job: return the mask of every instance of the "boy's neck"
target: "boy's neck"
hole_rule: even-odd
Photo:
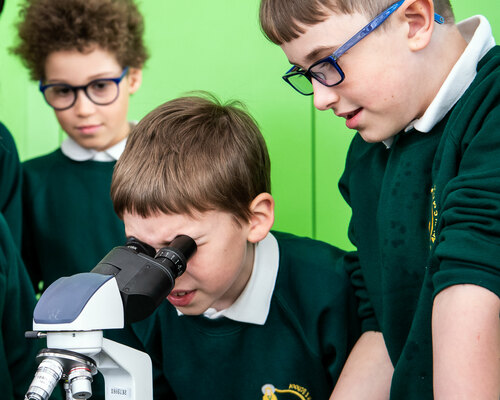
[[[428,54],[425,55],[425,76],[423,77],[427,82],[430,89],[427,92],[418,118],[420,118],[429,106],[437,94],[449,74],[463,53],[468,44],[461,34],[456,25],[438,27],[440,28],[434,31],[432,40],[424,51]]]

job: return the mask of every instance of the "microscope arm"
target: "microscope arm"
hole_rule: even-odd
[[[106,394],[106,399],[149,399],[153,399],[152,384],[152,370],[150,357],[145,353],[133,349],[129,347],[104,338],[102,346],[102,351],[96,358],[98,368],[105,378]],[[120,371],[125,371],[125,373],[117,373]]]

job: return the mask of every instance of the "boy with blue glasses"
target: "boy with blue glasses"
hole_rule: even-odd
[[[283,77],[299,93],[314,96],[314,105],[321,110],[330,110],[346,120],[347,127],[357,131],[348,153],[345,170],[340,182],[340,190],[353,211],[348,235],[357,248],[345,264],[360,297],[359,313],[363,320],[363,334],[351,354],[332,396],[336,400],[357,398],[426,399],[498,399],[500,395],[500,269],[497,262],[500,257],[500,185],[500,52],[494,41],[488,21],[480,15],[456,24],[448,0],[353,1],[345,0],[262,0],[260,17],[262,28],[269,39],[280,46],[293,66]]]
[[[142,70],[147,54],[143,41],[143,19],[133,0],[29,0],[21,4],[21,20],[18,25],[19,40],[13,52],[21,57],[33,80],[39,81],[39,87],[47,103],[53,110],[61,128],[67,135],[60,148],[49,154],[28,161],[23,164],[23,199],[24,205],[23,256],[32,279],[37,286],[41,280],[46,288],[57,278],[91,270],[110,249],[125,242],[124,226],[114,213],[109,193],[113,169],[124,148],[131,126],[127,118],[129,98],[141,86]],[[140,347],[133,334],[126,330],[117,332],[111,339],[136,347]],[[97,398],[102,397],[103,386],[101,381],[94,389]]]

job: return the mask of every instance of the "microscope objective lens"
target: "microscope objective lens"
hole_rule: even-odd
[[[39,365],[32,382],[25,397],[25,400],[45,400],[49,399],[52,392],[62,376],[63,372],[63,367],[57,360],[46,358]]]

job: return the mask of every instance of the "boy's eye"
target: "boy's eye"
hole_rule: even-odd
[[[325,73],[318,71],[314,71],[313,76],[317,79],[321,81],[326,81],[327,79]]]
[[[52,94],[52,95],[60,97],[65,97],[71,94],[72,96],[72,91],[69,87],[61,85],[62,86],[53,86],[49,89]]]
[[[99,81],[95,81],[90,84],[90,88],[96,90],[103,90],[109,87],[114,84],[114,82],[103,80]]]
[[[327,79],[328,71],[327,66],[326,68],[324,64],[320,64],[314,68],[311,72],[312,75],[317,79],[321,81],[326,81]]]
[[[89,90],[90,90],[96,93],[103,92],[110,90],[113,86],[115,82],[104,80],[93,81],[89,86]]]
[[[317,80],[324,82],[333,82],[339,79],[339,75],[337,71],[331,63],[327,62],[323,62],[316,65],[312,68],[311,73]]]

